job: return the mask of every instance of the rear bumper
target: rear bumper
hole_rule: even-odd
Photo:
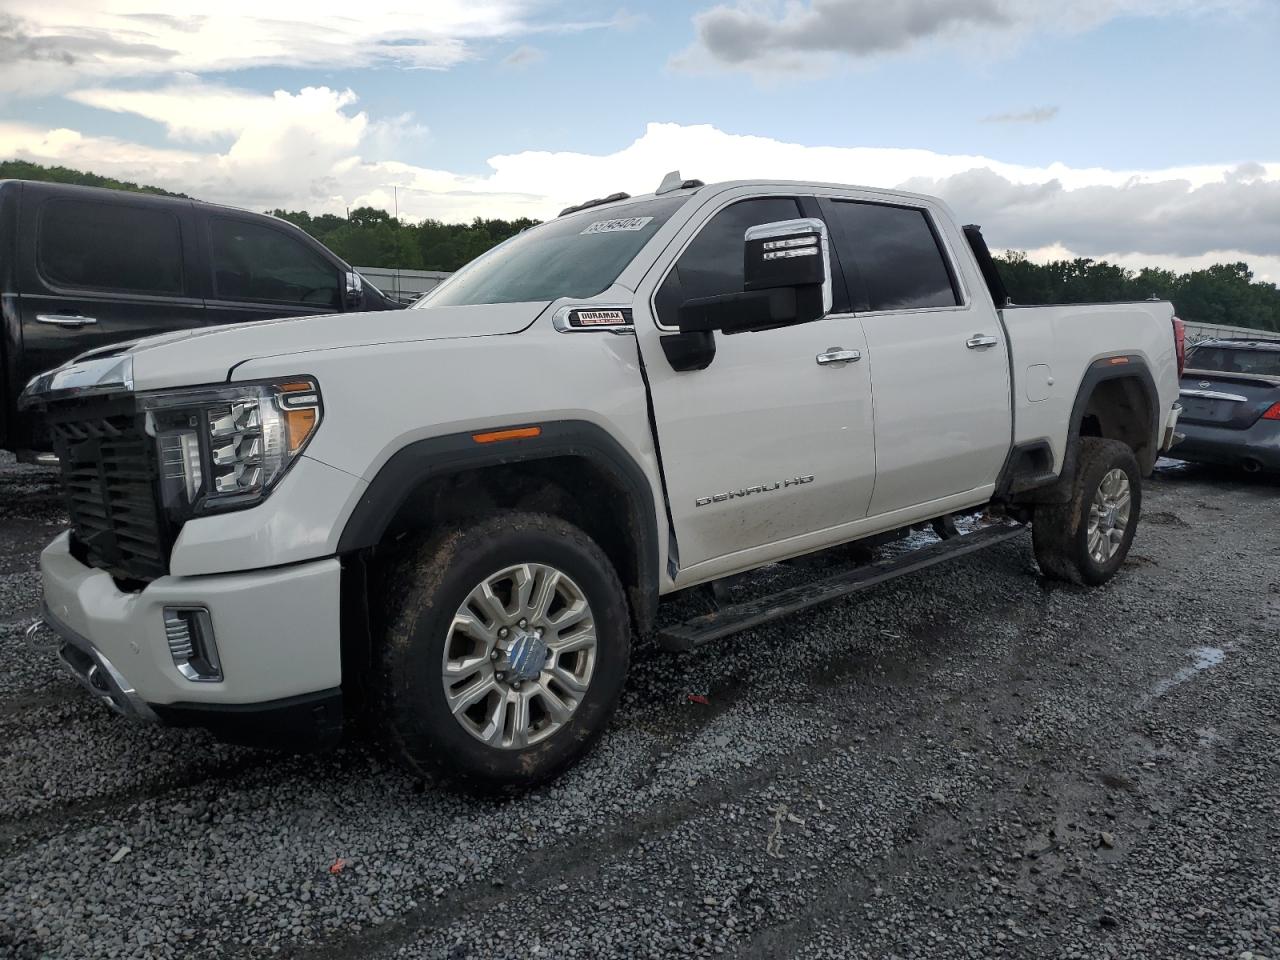
[[[1182,422],[1178,431],[1184,436],[1171,453],[1175,458],[1189,461],[1231,466],[1256,464],[1269,471],[1280,471],[1280,421],[1260,420],[1246,431],[1215,426]]]

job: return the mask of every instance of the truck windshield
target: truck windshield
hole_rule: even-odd
[[[1194,349],[1188,360],[1187,366],[1192,369],[1210,372],[1239,373],[1274,377],[1280,377],[1280,350],[1256,350],[1203,346]]]
[[[665,222],[689,199],[687,194],[581,211],[527,230],[478,258],[418,303],[415,308],[555,300],[560,297],[589,298],[606,290]]]

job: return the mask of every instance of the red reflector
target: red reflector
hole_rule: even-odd
[[[1186,366],[1186,335],[1184,322],[1179,318],[1175,316],[1172,321],[1179,378],[1184,373]]]
[[[541,426],[533,426],[529,427],[519,428],[473,434],[473,442],[485,444],[510,440],[533,438],[539,437],[542,431]]]
[[[1262,418],[1268,420],[1280,421],[1280,403],[1276,403],[1264,413]]]

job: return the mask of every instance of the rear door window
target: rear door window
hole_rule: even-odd
[[[58,198],[46,201],[41,207],[37,235],[37,262],[40,273],[51,286],[162,295],[182,295],[184,291],[181,227],[178,217],[168,210],[117,203]]]
[[[340,270],[298,239],[281,230],[249,221],[225,217],[214,217],[209,219],[215,295],[219,300],[276,302],[336,309],[341,305]]]
[[[852,264],[864,290],[866,307],[870,312],[959,306],[961,301],[953,274],[929,217],[923,209],[874,203],[839,200],[829,203],[837,248],[847,272]],[[851,288],[856,280],[849,276]]]

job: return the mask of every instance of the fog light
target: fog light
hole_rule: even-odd
[[[172,659],[179,672],[187,679],[194,682],[217,682],[223,679],[209,612],[201,607],[167,607],[163,610],[167,640]]]

